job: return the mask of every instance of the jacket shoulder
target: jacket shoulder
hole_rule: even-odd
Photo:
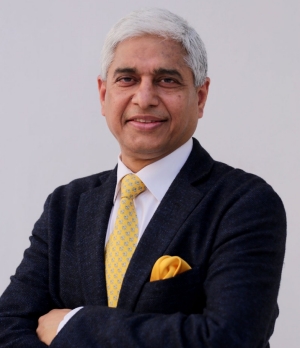
[[[66,204],[77,205],[81,195],[84,193],[94,189],[101,186],[114,172],[114,170],[108,170],[102,172],[85,177],[79,178],[73,180],[67,184],[57,187],[48,197],[47,201],[51,206],[62,207],[66,205]]]
[[[254,174],[246,172],[243,170],[238,168],[234,168],[226,164],[215,161],[214,164],[211,177],[212,181],[211,185],[213,193],[218,200],[230,205],[238,202],[242,204],[248,202],[249,206],[247,209],[253,210],[254,209],[264,209],[268,206],[270,211],[271,210],[282,217],[282,221],[285,220],[285,211],[283,203],[280,197],[270,184],[260,177]]]
[[[101,185],[112,172],[112,170],[108,170],[98,173],[94,174],[84,177],[75,179],[68,183],[69,184],[62,185],[56,188],[53,192],[54,193],[56,192],[73,190],[84,192],[90,189],[92,189]]]

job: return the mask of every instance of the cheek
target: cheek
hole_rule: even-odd
[[[185,97],[179,94],[179,95],[172,96],[174,97],[169,101],[169,110],[173,119],[184,123],[184,122],[187,118],[187,114],[189,111],[189,106]]]
[[[114,117],[113,119],[110,115],[106,115],[108,116],[105,116],[107,126],[113,136],[118,140],[119,140],[121,132],[120,128],[118,124],[117,122],[116,124]]]
[[[184,109],[185,99],[181,94],[171,94],[166,96],[165,96],[163,100],[165,105],[169,109],[171,113],[180,113],[180,111]]]
[[[107,125],[112,134],[117,138],[121,134],[123,125],[123,117],[124,107],[123,109],[120,102],[116,102],[115,103],[113,99],[107,98],[105,108],[106,112],[105,117]]]
[[[176,127],[182,131],[189,129],[193,129],[194,130],[197,126],[198,121],[197,100],[193,96],[189,95],[183,95],[179,94],[175,96],[170,104],[169,102],[170,108],[169,110],[176,125]]]
[[[128,104],[130,100],[126,93],[121,93],[120,92],[116,93],[108,94],[106,100],[106,109],[107,113],[109,111],[112,116],[113,113],[114,117],[121,117],[127,107]]]

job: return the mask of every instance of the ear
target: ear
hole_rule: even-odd
[[[105,116],[105,106],[106,88],[106,81],[103,81],[99,76],[97,80],[98,84],[98,88],[99,96],[101,107],[101,111],[103,116]]]
[[[202,118],[206,101],[207,99],[209,88],[210,82],[210,78],[207,77],[203,85],[199,87],[197,87],[198,101],[198,117],[199,119]]]

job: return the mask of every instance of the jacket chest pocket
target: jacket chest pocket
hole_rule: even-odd
[[[158,313],[169,314],[179,312],[186,314],[202,313],[205,303],[205,295],[203,289],[204,275],[201,267],[196,267],[176,276],[175,277],[146,283],[143,288],[134,311],[142,313]]]

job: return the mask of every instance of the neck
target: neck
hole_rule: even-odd
[[[123,157],[121,153],[121,159],[125,166],[130,169],[133,173],[137,173],[138,172],[145,167],[150,164],[155,162],[161,158],[150,159],[146,160],[142,160],[131,158]]]

